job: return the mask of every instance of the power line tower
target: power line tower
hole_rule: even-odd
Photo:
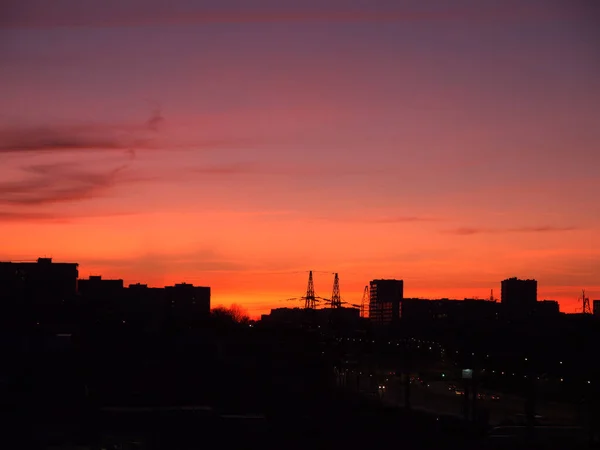
[[[309,273],[309,277],[306,295],[305,298],[305,309],[315,309],[316,307],[315,288],[314,290],[313,274],[312,269]]]
[[[363,291],[362,302],[361,300],[360,316],[365,319],[366,306],[369,302],[370,300],[370,296],[369,287],[370,286],[366,285]]]
[[[592,311],[590,306],[590,302],[589,298],[587,298],[585,294],[585,290],[582,290],[582,295],[580,299],[578,299],[582,302],[583,306],[582,310],[583,314],[592,314]]]
[[[331,308],[340,308],[342,304],[339,284],[339,280],[338,273],[335,273],[334,279],[333,290],[331,300]]]

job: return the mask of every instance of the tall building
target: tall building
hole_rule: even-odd
[[[0,306],[2,310],[0,321],[2,328],[37,326],[58,331],[67,331],[67,324],[72,324],[76,322],[73,318],[75,300],[77,292],[78,264],[74,263],[55,263],[49,258],[41,258],[33,262],[0,262]]]
[[[169,311],[165,298],[165,288],[150,288],[145,284],[136,283],[138,284],[130,284],[124,291],[124,302],[125,314],[127,322],[144,329],[147,331],[156,331],[161,329]]]
[[[596,317],[600,318],[600,300],[593,300],[593,315]]]
[[[535,308],[537,301],[537,280],[520,280],[517,278],[509,278],[502,281],[502,286],[501,301],[505,308],[516,311],[529,311]]]
[[[126,319],[124,299],[124,291],[123,280],[119,279],[104,279],[100,276],[90,276],[89,279],[80,279],[78,282],[78,291],[82,305],[87,314],[89,320],[99,321],[104,324],[121,322]]]
[[[372,323],[380,325],[389,324],[398,320],[401,314],[401,305],[403,297],[403,280],[388,279],[370,280],[370,290],[369,317]]]
[[[0,262],[0,299],[28,300],[41,305],[50,305],[60,303],[73,298],[77,292],[78,264],[74,263],[54,263],[51,258],[39,258],[34,262]]]

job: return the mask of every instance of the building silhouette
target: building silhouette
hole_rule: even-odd
[[[36,261],[30,262],[0,262],[0,299],[3,313],[0,319],[4,328],[23,329],[32,327],[47,328],[64,331],[76,323],[73,313],[73,305],[76,299],[77,290],[78,264],[74,263],[55,263],[49,258],[40,258]]]
[[[600,300],[593,300],[593,315],[596,317],[600,318]]]
[[[370,280],[370,290],[369,317],[372,324],[379,325],[383,325],[397,322],[401,316],[401,305],[403,298],[403,280],[387,279]]]
[[[522,316],[530,315],[536,309],[537,303],[537,281],[533,279],[523,280],[514,277],[501,281],[501,303],[506,313],[511,316]]]
[[[544,318],[554,317],[560,314],[559,304],[558,301],[552,300],[543,300],[537,302],[535,308],[535,314],[537,317]]]
[[[149,287],[145,284],[136,283],[130,285],[124,289],[123,300],[125,312],[125,319],[130,326],[153,332],[163,328],[167,306],[165,303],[164,288]]]
[[[138,284],[125,288],[123,279],[104,279],[100,276],[91,276],[87,279],[78,279],[78,263],[55,263],[49,258],[40,258],[36,261],[22,262],[0,262],[0,298],[2,309],[0,321],[4,327],[21,330],[43,330],[53,333],[70,333],[88,329],[111,331],[121,330],[158,332],[167,329],[187,329],[200,324],[210,316],[211,287],[201,287],[185,283],[159,288],[150,288],[146,285]]]
[[[195,286],[192,284],[182,283],[171,286],[164,287],[164,300],[168,311],[167,313],[170,318],[177,323],[194,323],[207,317],[210,313],[210,298],[211,294],[210,287],[203,287]]]
[[[121,296],[124,288],[123,279],[104,279],[100,276],[90,276],[89,279],[82,279],[78,281],[78,290],[79,294],[88,298],[104,298],[114,296]]]
[[[54,263],[51,258],[39,258],[34,262],[0,262],[0,299],[24,299],[33,301],[38,304],[52,305],[61,303],[74,297],[77,291],[78,263]]]
[[[469,299],[458,300],[456,299],[436,299],[432,300],[426,299],[406,298],[402,300],[401,309],[401,323],[416,322],[443,321],[449,322],[488,321],[498,319],[501,308],[501,304],[492,301]]]

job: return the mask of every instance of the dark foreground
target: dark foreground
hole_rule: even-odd
[[[336,359],[331,359],[320,335],[290,332],[262,332],[227,327],[210,329],[200,334],[137,337],[133,334],[95,334],[90,338],[74,336],[68,340],[31,336],[5,347],[2,374],[2,448],[48,449],[55,448],[124,449],[130,448],[167,450],[235,447],[291,449],[301,448],[378,449],[436,449],[527,448],[570,449],[588,448],[586,434],[576,430],[544,430],[533,439],[521,429],[494,431],[468,424],[460,419],[383,406],[377,399],[369,399],[337,389],[332,370]]]
[[[537,449],[576,449],[592,448],[587,444],[585,433],[575,430],[544,430],[528,437],[527,430],[506,429],[493,431],[474,427],[456,418],[443,417],[395,408],[386,408],[376,403],[339,393],[313,405],[304,404],[296,409],[293,400],[287,407],[264,414],[232,414],[199,405],[182,407],[123,407],[105,408],[70,414],[47,411],[30,420],[23,416],[16,421],[6,423],[8,432],[4,437],[6,448],[47,449],[51,448],[122,449],[168,449],[233,448],[238,445],[247,448],[306,448],[385,449],[391,446],[406,449]]]

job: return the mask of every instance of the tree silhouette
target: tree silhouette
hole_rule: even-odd
[[[228,308],[222,305],[220,305],[212,309],[211,313],[214,318],[219,321],[228,322],[232,322],[236,323],[245,324],[249,322],[249,316],[247,310],[241,306],[237,304],[233,304]]]

